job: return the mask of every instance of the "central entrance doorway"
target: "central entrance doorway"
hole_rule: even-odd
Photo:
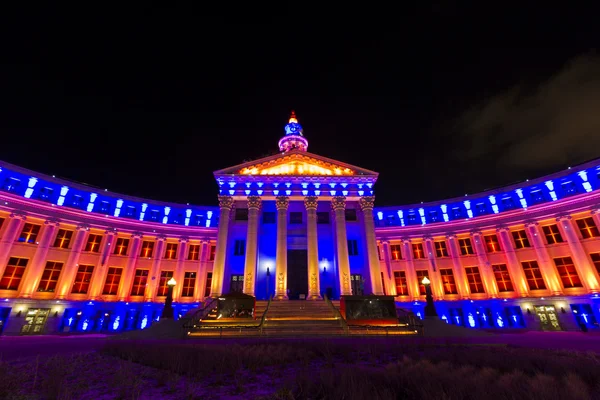
[[[556,311],[554,306],[535,306],[535,310],[540,320],[542,330],[547,331],[561,331],[562,329],[559,323]]]
[[[302,294],[305,299],[308,295],[308,273],[307,250],[299,250],[293,249],[287,251],[287,274],[288,298],[291,300],[298,300]]]

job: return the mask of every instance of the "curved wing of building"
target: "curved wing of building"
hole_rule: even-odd
[[[600,216],[600,159],[546,177],[487,192],[426,204],[374,208],[374,188],[378,173],[307,152],[308,142],[294,113],[279,144],[279,154],[216,171],[219,206],[199,206],[168,203],[123,195],[30,171],[1,161],[0,165],[0,333],[34,333],[64,331],[116,331],[144,328],[159,318],[171,278],[177,282],[173,293],[176,315],[183,315],[209,297],[231,292],[243,292],[259,299],[319,299],[325,294],[332,298],[352,294],[394,295],[399,306],[423,315],[426,288],[422,282],[429,280],[439,314],[446,322],[470,327],[569,330],[598,327],[600,281]]]

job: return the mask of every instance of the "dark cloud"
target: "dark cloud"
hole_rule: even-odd
[[[530,171],[549,171],[585,161],[600,156],[600,57],[594,54],[576,57],[568,63],[558,72],[541,83],[531,87],[521,84],[491,98],[482,104],[469,110],[459,118],[456,128],[456,142],[460,148],[456,154],[463,160],[474,162],[493,161],[501,168],[526,173]]]

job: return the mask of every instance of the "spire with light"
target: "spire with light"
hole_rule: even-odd
[[[303,133],[302,126],[298,122],[295,112],[292,109],[288,124],[285,127],[285,136],[280,139],[279,144],[279,149],[283,152],[287,152],[295,150],[300,151],[307,151],[308,141],[303,137]]]

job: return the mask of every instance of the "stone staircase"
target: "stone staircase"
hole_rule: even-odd
[[[304,300],[276,300],[272,301],[267,314],[263,332],[263,336],[292,336],[296,337],[309,336],[337,336],[343,334],[341,322],[327,303],[323,300],[310,301]],[[267,302],[257,302],[257,309],[260,310],[260,303],[265,303],[264,308]],[[333,302],[334,306],[339,308],[339,301]],[[257,316],[262,314],[258,311]]]

